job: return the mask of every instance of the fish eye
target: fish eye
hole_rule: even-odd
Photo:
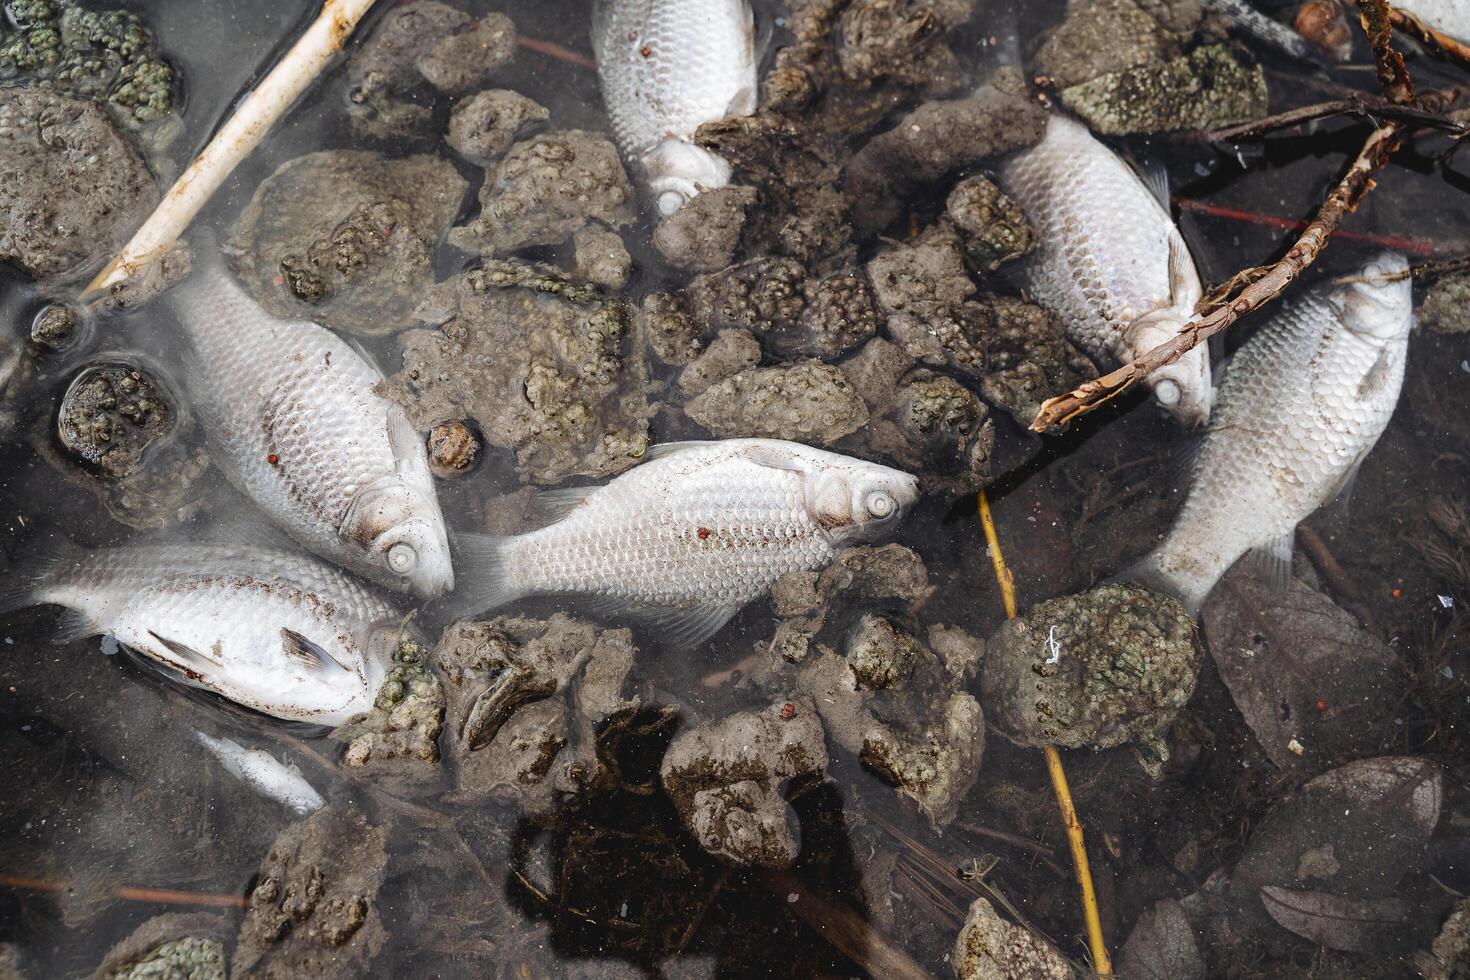
[[[896,509],[896,503],[893,497],[884,491],[876,491],[869,494],[864,503],[865,508],[870,516],[876,519],[884,519],[892,515]]]
[[[659,194],[656,202],[657,208],[661,215],[668,216],[676,212],[686,201],[686,196],[676,191],[668,190]]]
[[[391,570],[399,574],[406,574],[413,570],[417,563],[417,553],[412,546],[404,542],[400,542],[390,547],[387,553],[387,562]]]
[[[1181,389],[1178,383],[1172,380],[1166,379],[1157,384],[1154,389],[1155,397],[1160,404],[1166,406],[1172,406],[1178,403],[1181,397]]]

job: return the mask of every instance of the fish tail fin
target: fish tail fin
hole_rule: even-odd
[[[466,618],[504,606],[525,595],[527,591],[514,581],[510,544],[515,538],[475,534],[456,534],[453,539],[457,586],[446,606],[447,612],[455,618]]]
[[[31,550],[11,563],[0,575],[0,613],[7,613],[49,601],[45,594],[47,587],[54,584],[77,566],[85,555],[85,551],[59,532],[43,536],[43,540],[32,540],[27,543]]]
[[[1164,548],[1155,549],[1131,566],[1109,580],[1118,583],[1131,583],[1179,599],[1191,616],[1197,617],[1212,586],[1213,581],[1202,584],[1168,570],[1164,561]]]

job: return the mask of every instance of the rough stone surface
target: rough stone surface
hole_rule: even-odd
[[[1425,298],[1419,314],[1425,324],[1437,333],[1450,334],[1470,332],[1470,275],[1442,276],[1432,284]]]
[[[711,336],[686,308],[679,296],[669,293],[649,293],[642,302],[641,317],[645,341],[654,357],[668,365],[681,366],[689,364],[703,351]]]
[[[588,281],[614,289],[620,289],[625,285],[632,272],[632,259],[621,237],[617,232],[597,222],[583,226],[574,233],[575,267],[578,276]]]
[[[684,368],[679,377],[679,387],[686,396],[697,396],[711,386],[759,364],[761,357],[761,345],[749,331],[736,329],[721,330],[703,352]]]
[[[988,643],[980,687],[997,729],[1020,745],[1106,748],[1136,740],[1153,743],[1192,695],[1203,656],[1194,621],[1176,600],[1132,585],[1105,585],[1084,593],[1050,600],[1003,624]]]
[[[98,103],[36,88],[0,87],[0,259],[39,279],[62,275],[110,253],[155,204],[159,194],[146,164]]]
[[[170,913],[150,918],[106,953],[89,980],[225,980],[227,961],[225,942],[230,936],[226,921],[222,916],[205,913]],[[0,957],[0,978],[7,977]]]
[[[708,853],[739,866],[788,867],[799,853],[798,828],[782,794],[793,780],[818,778],[825,773],[828,760],[822,725],[810,700],[798,698],[755,711],[741,712],[680,734],[670,745],[659,770],[663,785],[687,829]]]
[[[516,92],[502,89],[493,89],[480,92],[455,107],[450,117],[446,141],[455,152],[468,161],[483,166],[503,156],[515,142],[549,119],[549,111],[538,103]]]
[[[1029,253],[1035,245],[1033,233],[1018,203],[1005,194],[992,182],[980,174],[959,181],[946,200],[945,214],[960,232],[967,257],[977,269],[988,272],[1011,260]]]
[[[405,635],[399,640],[371,711],[365,718],[341,727],[332,734],[347,745],[342,764],[370,775],[376,783],[394,791],[407,792],[437,782],[440,775],[435,765],[439,760],[438,740],[446,701],[439,681],[428,665],[427,650],[411,636]]]
[[[1085,120],[1095,132],[1111,135],[1144,134],[1186,129],[1204,129],[1261,117],[1269,111],[1267,83],[1261,66],[1245,63],[1227,46],[1216,44],[1202,47],[1160,65],[1145,66],[1108,74],[1062,90],[1061,103]]]
[[[485,82],[498,70],[512,60],[516,51],[516,32],[511,19],[501,13],[488,13],[468,30],[438,40],[415,60],[415,68],[421,76],[437,89],[449,93],[465,92]]]
[[[365,974],[387,938],[377,908],[377,895],[386,874],[385,829],[370,825],[361,813],[350,807],[328,807],[282,831],[263,860],[231,961],[230,977],[237,979],[308,976],[330,980],[348,980]]]
[[[593,219],[617,229],[634,219],[634,194],[614,145],[603,137],[577,130],[545,132],[513,146],[487,176],[480,192],[481,213],[450,233],[450,243],[466,250],[503,254],[534,245],[558,245]]]
[[[433,280],[432,255],[461,204],[467,185],[450,162],[427,154],[392,160],[369,151],[333,150],[308,154],[285,163],[260,185],[238,221],[233,245],[241,254],[238,271],[243,284],[268,311],[285,318],[313,320],[334,328],[372,335],[400,330]]]
[[[759,196],[754,188],[738,185],[731,185],[701,193],[660,222],[654,231],[653,244],[665,261],[675,268],[690,272],[714,272],[730,264],[737,250],[748,213]]]
[[[1134,0],[1084,0],[1069,4],[1067,16],[1037,52],[1034,62],[1035,71],[1050,78],[1056,87],[1065,88],[1113,72],[1161,62],[1178,55],[1183,38],[1164,27]]]
[[[838,368],[809,359],[781,367],[750,368],[707,389],[684,406],[687,416],[720,438],[765,437],[828,445],[864,426],[868,420],[868,410],[846,376]]]
[[[636,463],[649,445],[644,366],[631,336],[632,312],[622,300],[605,298],[596,287],[575,285],[550,268],[493,261],[431,288],[413,316],[431,327],[402,334],[403,368],[386,382],[386,395],[403,404],[415,428],[426,429],[447,418],[474,419],[489,445],[514,450],[519,471],[526,480],[549,485],[573,475],[608,477]]]
[[[972,904],[956,941],[952,959],[956,980],[1072,980],[1074,973],[1060,952],[1022,927],[1003,920],[986,899],[978,898]]]

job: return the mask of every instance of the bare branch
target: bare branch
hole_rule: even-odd
[[[1414,88],[1401,54],[1392,48],[1392,11],[1387,0],[1358,0],[1360,22],[1374,52],[1378,79],[1383,94],[1391,101],[1406,105],[1415,102]]]
[[[1450,118],[1442,112],[1418,106],[1409,106],[1393,102],[1376,93],[1358,92],[1342,98],[1302,107],[1258,119],[1197,133],[1195,138],[1211,144],[1236,143],[1257,140],[1271,133],[1321,119],[1342,115],[1356,115],[1379,120],[1392,119],[1423,128],[1439,129],[1458,135],[1470,132],[1470,125]],[[1438,97],[1458,96],[1460,89],[1435,90]]]
[[[1433,55],[1448,61],[1456,62],[1465,68],[1470,68],[1470,47],[1430,26],[1412,14],[1393,7],[1390,12],[1392,28],[1418,40]]]

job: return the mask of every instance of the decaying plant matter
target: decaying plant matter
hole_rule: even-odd
[[[1416,96],[1401,56],[1390,45],[1396,14],[1385,0],[1362,0],[1359,5],[1360,20],[1374,50],[1383,97],[1400,110],[1381,116],[1347,170],[1286,254],[1272,265],[1243,270],[1207,299],[1217,304],[1186,324],[1174,337],[1120,367],[1044,403],[1029,427],[1036,432],[1054,431],[1106,403],[1160,367],[1176,361],[1188,351],[1276,298],[1314,262],[1341,223],[1374,186],[1374,176],[1387,164],[1411,126],[1421,111],[1436,117],[1462,93],[1456,88]],[[1360,111],[1350,104],[1329,110],[1319,105],[1221,133],[1215,138],[1240,138],[1257,135],[1279,125],[1290,125],[1342,111]]]

